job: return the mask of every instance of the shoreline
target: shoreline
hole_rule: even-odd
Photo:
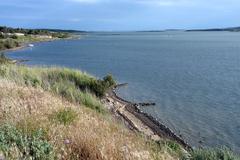
[[[60,40],[68,40],[75,39],[75,37],[73,36],[66,38],[59,38],[45,39],[41,39],[36,41],[28,42],[27,42],[20,44],[20,46],[8,49],[2,50],[0,50],[0,52],[6,53],[19,50],[24,49],[30,47],[27,45],[32,44],[33,44],[45,42],[50,42]]]
[[[153,141],[158,141],[162,139],[167,139],[172,140],[176,142],[181,145],[184,149],[188,150],[192,150],[192,147],[179,136],[177,135],[169,128],[150,115],[141,111],[141,110],[137,104],[128,101],[122,98],[117,95],[115,90],[118,88],[128,84],[119,84],[107,92],[106,97],[105,105],[110,106],[109,109],[113,110],[114,113],[121,117],[124,121],[128,123],[128,126],[132,129],[142,133],[150,137]],[[33,42],[29,42],[25,43],[18,47],[13,48],[4,50],[1,51],[5,53],[7,53],[13,51],[24,49],[30,47],[27,45],[33,43],[50,42],[58,40],[64,40],[66,39],[48,39],[46,40],[42,40]],[[27,60],[12,60],[12,63],[16,63],[25,61],[29,61]],[[74,37],[69,37],[65,40],[74,39]]]
[[[166,139],[171,140],[177,143],[182,146],[185,150],[190,151],[194,149],[185,141],[179,136],[176,134],[169,128],[165,125],[160,122],[155,118],[148,114],[142,111],[139,107],[139,106],[120,97],[116,94],[116,89],[127,84],[119,84],[107,92],[106,97],[105,103],[109,109],[113,111],[115,115],[120,116],[127,124],[130,128],[131,129],[135,130],[148,136],[154,141],[158,141],[162,139]]]

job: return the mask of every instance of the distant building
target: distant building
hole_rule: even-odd
[[[19,36],[24,36],[26,34],[20,33],[14,33],[14,35]]]
[[[50,35],[36,35],[36,37],[40,38],[51,39],[53,37]]]
[[[26,35],[22,33],[6,33],[0,32],[1,35],[10,36],[8,37],[13,36],[17,36],[18,37]]]
[[[11,33],[5,33],[6,36],[13,36],[15,34]]]

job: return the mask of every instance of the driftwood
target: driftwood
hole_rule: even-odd
[[[136,103],[136,105],[143,106],[155,106],[157,104],[155,103]]]

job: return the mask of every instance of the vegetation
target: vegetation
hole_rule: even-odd
[[[17,28],[13,28],[4,26],[0,26],[0,32],[5,33],[22,33],[26,35],[47,35],[52,36],[58,38],[65,38],[69,37],[69,34],[66,32],[58,32],[57,30],[53,32],[54,31],[50,31],[45,29],[29,29]],[[2,35],[2,38],[7,38],[3,35]],[[11,37],[12,35],[9,37],[8,38],[14,38],[14,34],[13,37]],[[17,38],[16,35],[15,38]],[[1,39],[1,35],[0,37]]]
[[[50,119],[51,119],[62,124],[67,125],[71,124],[76,118],[77,117],[77,113],[73,110],[70,108],[66,109],[62,109],[58,111],[51,116],[50,115]]]
[[[7,39],[1,40],[0,38],[0,50],[10,49],[13,48],[21,46],[19,45],[21,44],[17,41],[13,39]]]
[[[10,159],[31,159],[33,158],[37,160],[46,159],[50,158],[49,159],[53,156],[52,154],[53,148],[51,144],[41,136],[43,135],[41,129],[37,130],[30,135],[28,135],[24,133],[20,130],[13,126],[8,124],[3,124],[0,128],[0,151],[3,152],[4,156],[8,157]]]
[[[0,59],[0,70],[0,157],[5,157],[9,159],[67,159],[97,160],[110,159],[165,160],[239,160],[239,156],[235,155],[228,149],[201,149],[186,153],[180,145],[174,142],[163,140],[159,142],[154,142],[144,135],[140,135],[127,129],[124,125],[108,114],[101,102],[100,99],[109,88],[115,84],[113,77],[109,74],[101,80],[80,71],[64,68],[48,68],[34,67],[30,68],[25,66],[9,64],[6,57],[3,54]]]
[[[195,160],[240,160],[240,157],[234,154],[233,152],[226,148],[223,148],[219,149],[200,149],[194,150],[191,154],[192,158],[190,159]]]
[[[11,59],[7,58],[4,53],[0,53],[0,64],[9,64],[11,61]]]
[[[42,88],[43,90],[52,92],[61,96],[71,102],[75,103],[82,104],[99,112],[104,113],[105,111],[102,105],[97,97],[103,96],[107,89],[111,87],[115,83],[111,76],[107,76],[104,80],[98,80],[91,76],[85,73],[80,72],[80,71],[63,68],[39,68],[35,67],[31,68],[19,65],[18,66],[14,65],[2,65],[0,68],[1,77],[8,79],[10,79],[18,84],[30,86],[38,88]]]
[[[2,64],[0,67],[0,95],[1,99],[0,112],[0,123],[2,127],[0,129],[0,156],[8,157],[10,159],[85,159],[93,160],[100,159],[137,159],[141,160],[156,159],[169,159],[176,160],[180,155],[164,143],[158,143],[153,142],[146,137],[128,130],[118,121],[107,113],[96,95],[96,90],[91,84],[100,83],[103,88],[114,84],[111,76],[107,76],[102,80],[98,80],[87,74],[79,71],[61,68],[31,68],[7,64]],[[64,90],[60,87],[66,87],[67,92],[63,92]],[[94,102],[90,102],[86,97],[90,98]],[[91,105],[95,106],[100,105],[97,109]],[[82,93],[76,95],[77,92]]]
[[[43,41],[49,40],[51,39],[66,38],[70,37],[70,34],[67,32],[58,32],[57,30],[53,32],[53,31],[46,30],[42,29],[27,29],[17,28],[13,28],[2,26],[0,26],[0,50],[4,50],[13,48],[18,47],[25,43]],[[23,35],[18,35],[18,34],[22,34]]]

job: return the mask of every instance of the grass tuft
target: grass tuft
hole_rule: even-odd
[[[51,119],[61,124],[68,125],[72,123],[73,123],[74,119],[75,121],[77,117],[77,114],[73,109],[69,108],[65,109],[61,109],[55,113],[51,116],[50,115],[50,119]]]

